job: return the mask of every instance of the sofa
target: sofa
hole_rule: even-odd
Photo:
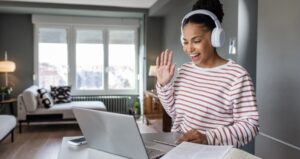
[[[21,134],[22,123],[27,121],[28,125],[30,122],[53,121],[62,121],[75,120],[74,113],[73,115],[72,108],[77,107],[97,110],[106,111],[106,106],[100,101],[74,101],[67,103],[54,104],[54,105],[49,108],[42,107],[39,103],[38,94],[37,89],[38,91],[39,87],[35,85],[33,85],[26,89],[19,95],[18,94],[17,103],[17,118],[19,122],[19,131]]]
[[[0,141],[4,140],[10,133],[11,135],[11,142],[15,141],[14,140],[14,129],[16,126],[16,118],[14,116],[10,115],[0,115]]]

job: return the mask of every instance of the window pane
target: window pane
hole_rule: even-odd
[[[136,82],[135,77],[136,68],[135,63],[136,65],[135,39],[135,31],[121,30],[115,30],[113,31],[109,31],[109,55],[108,53],[109,61],[109,67],[108,72],[109,70],[109,77],[108,75],[109,81],[108,80],[109,85],[109,89],[135,89]]]
[[[50,85],[68,85],[68,59],[67,40],[66,29],[46,28],[40,28],[39,31],[38,54],[38,71],[39,87],[49,88]]]
[[[77,89],[86,90],[90,90],[103,89],[103,53],[104,52],[103,48],[102,31],[98,30],[77,30],[76,35],[77,39],[76,40],[76,87]]]

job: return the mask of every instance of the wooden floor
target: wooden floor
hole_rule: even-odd
[[[80,130],[77,124],[46,124],[40,125],[36,125],[24,126],[21,134],[20,135],[16,128],[15,133],[15,142],[11,143],[9,135],[5,140],[0,143],[0,159],[57,159],[62,139],[65,136],[75,136],[82,135]],[[150,126],[145,125],[141,120],[137,122],[140,129],[141,133],[161,132],[161,120],[150,120]]]

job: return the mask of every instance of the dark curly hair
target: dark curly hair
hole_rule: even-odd
[[[215,14],[220,22],[222,22],[224,14],[223,9],[223,4],[218,0],[198,0],[193,6],[192,11],[200,9],[203,9],[208,10]],[[216,27],[214,22],[211,17],[207,16],[208,15],[197,14],[190,17],[185,21],[183,25],[185,25],[188,23],[202,24],[208,28],[211,31]]]

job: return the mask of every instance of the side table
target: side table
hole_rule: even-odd
[[[14,108],[13,108],[15,103],[17,103],[17,99],[15,98],[11,98],[9,99],[0,101],[0,107],[2,107],[9,106],[10,108],[10,112],[13,116],[14,114]]]
[[[154,91],[150,91],[146,90],[145,92],[144,90],[144,113],[147,119],[148,118],[155,118],[157,117],[162,118],[162,131],[165,132],[170,132],[172,123],[172,119],[171,118],[166,112],[160,102],[156,92]],[[149,99],[150,96],[150,101]]]

